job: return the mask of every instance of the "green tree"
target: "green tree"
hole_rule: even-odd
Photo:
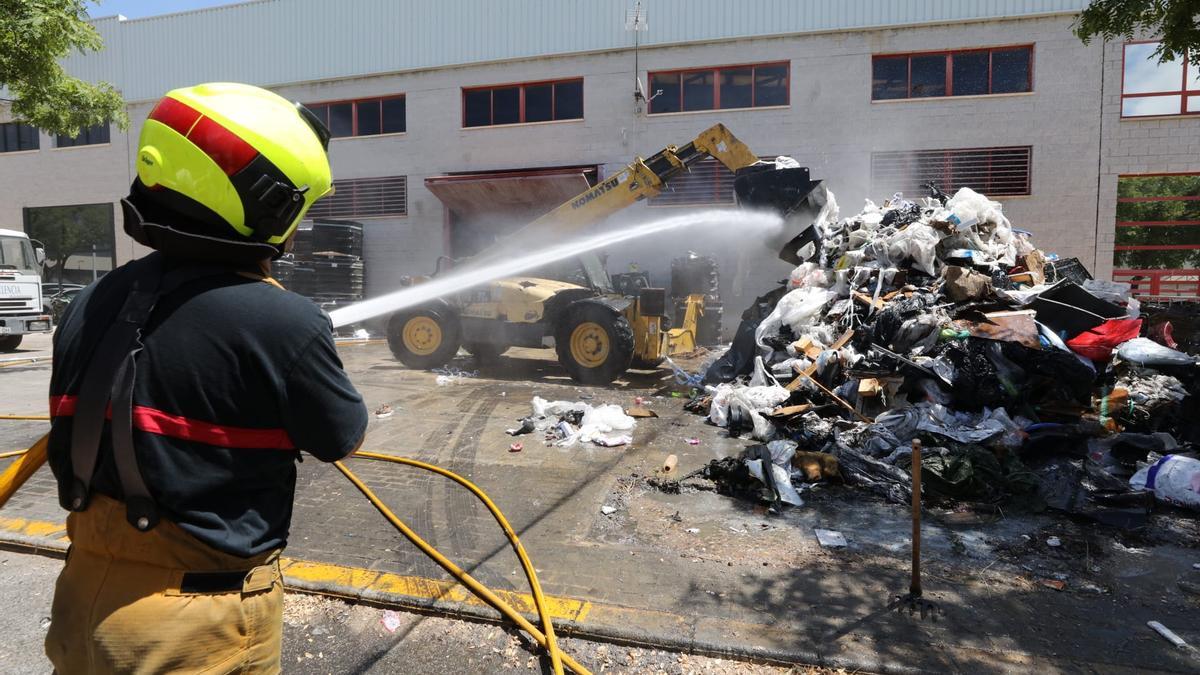
[[[94,52],[103,48],[101,37],[89,22],[83,0],[0,0],[0,87],[6,88],[13,118],[43,129],[53,134],[76,135],[82,128],[114,121],[122,128],[127,128],[128,121],[120,94],[108,83],[88,83],[67,74],[58,61],[73,52]]]
[[[1141,34],[1148,34],[1162,39],[1154,54],[1163,62],[1188,57],[1192,63],[1200,65],[1200,0],[1092,0],[1079,17],[1073,27],[1075,34],[1087,45],[1093,37],[1099,36],[1106,41],[1117,39],[1133,39]]]
[[[110,204],[92,204],[54,207],[34,208],[27,210],[26,230],[30,237],[39,241],[45,246],[47,259],[56,273],[57,281],[61,286],[67,260],[71,255],[89,255],[94,245],[102,250],[111,251],[113,244],[113,231],[112,208]]]

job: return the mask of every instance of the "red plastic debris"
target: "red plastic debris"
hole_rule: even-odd
[[[1110,319],[1101,324],[1070,339],[1066,344],[1073,351],[1087,358],[1097,361],[1108,361],[1111,357],[1113,349],[1125,342],[1138,337],[1141,331],[1142,319]]]
[[[1153,325],[1147,330],[1147,337],[1163,345],[1172,349],[1177,349],[1178,345],[1173,338],[1173,326],[1170,320]]]
[[[519,452],[523,450],[523,444],[520,442],[515,442],[510,445],[509,450],[511,452]]]

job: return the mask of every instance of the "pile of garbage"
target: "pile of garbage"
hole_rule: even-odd
[[[1195,454],[1200,432],[1193,413],[1200,412],[1200,370],[1197,357],[1178,349],[1169,324],[1145,319],[1128,285],[1092,279],[1078,259],[1061,260],[1035,248],[1028,233],[1011,226],[998,203],[966,187],[949,196],[929,185],[931,196],[911,201],[898,193],[879,206],[868,200],[860,213],[841,219],[832,193],[816,219],[785,285],[763,296],[746,311],[731,348],[704,372],[703,386],[687,407],[735,436],[748,435],[759,443],[732,460],[713,462],[706,471],[752,477],[776,504],[800,502],[794,483],[827,478],[831,474],[897,502],[909,500],[911,443],[920,440],[927,499],[999,503],[1014,499],[1128,527],[1143,521],[1155,498],[1200,510],[1200,463]],[[835,461],[837,472],[819,468]]]
[[[548,401],[536,396],[531,401],[532,414],[520,420],[520,426],[505,430],[511,437],[540,432],[546,445],[560,447],[571,447],[577,443],[598,445],[604,447],[617,447],[632,444],[632,431],[636,425],[635,418],[627,414],[619,405],[611,404],[595,406],[579,401]]]

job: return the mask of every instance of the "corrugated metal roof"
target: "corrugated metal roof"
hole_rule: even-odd
[[[94,21],[106,43],[104,53],[69,57],[64,63],[70,72],[89,80],[107,80],[118,86],[129,101],[153,98],[170,88],[202,81],[229,80],[274,85],[495,61],[632,47],[634,38],[624,25],[635,0],[426,0],[422,2],[387,0],[259,0],[252,2],[133,20],[112,17]],[[642,0],[648,27],[638,40],[648,46],[774,35],[1027,16],[1080,11],[1087,0]]]

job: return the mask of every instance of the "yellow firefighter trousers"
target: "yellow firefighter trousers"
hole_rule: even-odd
[[[126,521],[124,503],[96,494],[85,512],[71,513],[66,520],[71,546],[64,569],[57,580],[50,624],[45,650],[57,673],[68,675],[79,673],[280,673],[283,592],[277,550],[246,559],[220,552],[196,540],[172,522],[163,520],[149,532],[139,532]],[[179,586],[185,572],[248,571],[241,590],[213,593],[182,593]]]

